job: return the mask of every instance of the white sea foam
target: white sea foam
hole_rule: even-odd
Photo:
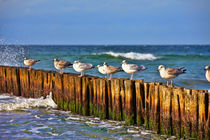
[[[108,52],[96,53],[93,55],[98,55],[105,54],[110,55],[116,57],[122,57],[130,59],[139,60],[155,60],[160,58],[153,55],[154,54],[146,53],[139,53],[133,52],[121,53],[117,53],[110,51]]]
[[[52,93],[51,93],[44,99],[43,97],[35,99],[31,98],[15,97],[15,96],[10,98],[13,99],[8,102],[1,102],[1,100],[0,101],[0,111],[9,111],[16,110],[25,109],[37,107],[44,107],[57,108],[57,105],[55,103],[52,98]],[[8,98],[8,95],[0,95],[0,99],[2,99]]]

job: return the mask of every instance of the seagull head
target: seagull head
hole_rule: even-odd
[[[120,63],[122,64],[126,64],[126,60],[124,60]]]
[[[210,66],[205,66],[205,70],[210,70]]]
[[[103,65],[107,65],[106,61],[105,63],[104,61]]]
[[[100,66],[101,65],[97,65],[96,68],[99,68]]]
[[[28,58],[24,57],[24,61],[25,60]]]
[[[75,60],[73,64],[77,64],[81,62],[78,60],[76,62]]]
[[[158,67],[158,71],[162,70],[160,69],[164,69],[166,68],[162,65],[161,65]]]
[[[56,58],[54,58],[54,61],[58,61],[58,59]]]

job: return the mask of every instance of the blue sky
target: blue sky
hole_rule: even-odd
[[[210,0],[0,0],[0,41],[7,44],[87,44],[210,44]]]

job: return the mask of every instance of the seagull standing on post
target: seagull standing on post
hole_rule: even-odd
[[[91,64],[87,63],[82,63],[79,61],[74,61],[73,66],[74,70],[81,73],[82,74],[78,77],[80,77],[84,76],[84,72],[93,68],[95,67]]]
[[[133,80],[133,74],[147,69],[147,68],[142,65],[131,64],[127,64],[126,61],[127,60],[124,60],[120,63],[122,64],[122,68],[126,73],[130,73],[131,75],[131,76],[130,80]]]
[[[110,79],[111,81],[112,75],[112,74],[122,71],[122,68],[120,67],[116,67],[109,65],[105,62],[104,61],[103,67],[104,65],[104,69],[108,75],[109,73],[110,75],[109,81]]]
[[[68,67],[71,67],[73,65],[69,62],[64,60],[59,60],[56,58],[54,58],[54,65],[56,69],[60,70],[60,73],[63,74],[64,69]]]
[[[184,67],[178,68],[166,68],[162,65],[161,64],[158,68],[158,70],[160,73],[160,75],[162,78],[167,80],[167,87],[168,85],[168,80],[171,79],[176,78],[178,75],[185,73],[186,69]],[[173,81],[171,80],[171,87],[173,85]]]
[[[31,66],[37,63],[38,62],[40,62],[40,60],[37,60],[24,58],[24,64],[29,67],[29,70],[31,70]]]

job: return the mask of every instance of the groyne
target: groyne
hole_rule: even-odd
[[[37,98],[41,96],[45,96],[52,92],[53,99],[58,106],[58,109],[71,111],[71,112],[87,116],[91,115],[105,119],[109,119],[121,121],[125,121],[127,125],[134,125],[143,126],[147,129],[150,129],[162,134],[175,135],[179,138],[187,138],[189,137],[199,139],[210,139],[210,107],[209,103],[210,99],[210,93],[206,90],[187,89],[180,87],[173,87],[164,85],[160,83],[147,83],[142,80],[133,80],[114,78],[110,80],[91,76],[79,77],[75,74],[67,73],[61,74],[54,71],[34,70],[35,69],[29,70],[26,68],[0,66],[0,93],[9,93],[16,96],[22,96],[28,98]]]

